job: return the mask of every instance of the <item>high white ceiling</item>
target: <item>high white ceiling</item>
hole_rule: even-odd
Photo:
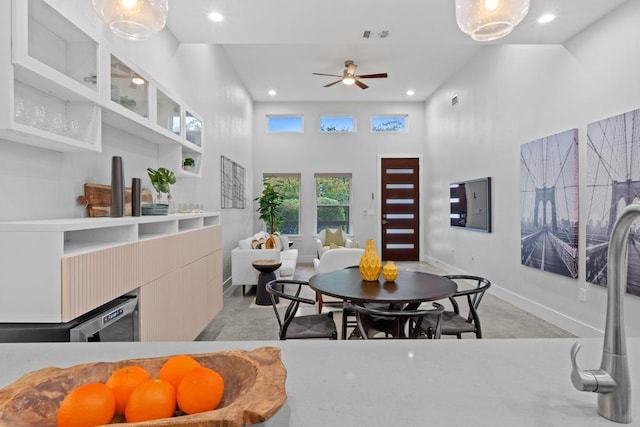
[[[171,0],[169,7],[168,27],[181,43],[205,43],[222,45],[234,67],[253,99],[257,101],[393,101],[424,100],[474,55],[488,44],[473,41],[456,27],[454,0],[323,0]],[[525,19],[509,36],[492,43],[507,44],[561,44],[628,0],[531,0],[530,12]],[[347,59],[353,60],[358,66],[357,74],[389,73],[388,79],[368,79],[362,81],[371,86],[366,90],[341,84],[326,88],[322,86],[338,79],[332,77],[316,76],[310,73],[341,74]],[[388,30],[391,34],[383,40],[373,35],[369,40],[362,37],[364,30]],[[546,13],[554,13],[557,17],[552,23],[544,25],[536,23],[537,18]],[[224,15],[225,19],[222,23],[211,22],[206,16],[214,9]],[[266,92],[274,88],[278,94],[272,97]],[[415,91],[413,98],[406,95],[408,88]]]

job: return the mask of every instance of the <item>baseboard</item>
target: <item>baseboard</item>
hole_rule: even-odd
[[[497,297],[548,322],[569,332],[579,337],[602,337],[604,333],[603,331],[574,318],[550,308],[528,298],[524,297],[509,290],[492,281],[492,284],[488,292]],[[452,274],[473,274],[453,266],[431,257],[426,257],[425,261],[446,271]]]

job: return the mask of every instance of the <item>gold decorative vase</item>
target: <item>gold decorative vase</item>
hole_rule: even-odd
[[[360,274],[365,281],[377,281],[381,271],[382,267],[381,259],[376,250],[373,239],[367,239],[364,252],[360,260],[359,267]]]
[[[398,267],[395,265],[393,261],[388,261],[383,268],[383,275],[386,281],[395,281],[396,278],[397,280],[398,274]]]

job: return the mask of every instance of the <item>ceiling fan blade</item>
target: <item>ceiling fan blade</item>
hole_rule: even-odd
[[[363,83],[358,80],[355,80],[355,84],[362,89],[363,89],[363,90],[368,88],[370,86],[367,86],[367,85]]]
[[[386,78],[388,77],[387,73],[379,73],[377,74],[358,75],[355,77],[360,78]]]
[[[338,80],[329,84],[328,84],[322,87],[329,87],[341,82],[343,80],[341,79],[339,80]]]
[[[328,76],[339,77],[343,77],[340,75],[331,74],[317,73],[312,73],[313,75]]]

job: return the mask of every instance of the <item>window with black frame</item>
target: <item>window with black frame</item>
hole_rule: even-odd
[[[316,188],[316,233],[326,228],[340,228],[347,233],[350,233],[351,189],[351,174],[315,174]]]

